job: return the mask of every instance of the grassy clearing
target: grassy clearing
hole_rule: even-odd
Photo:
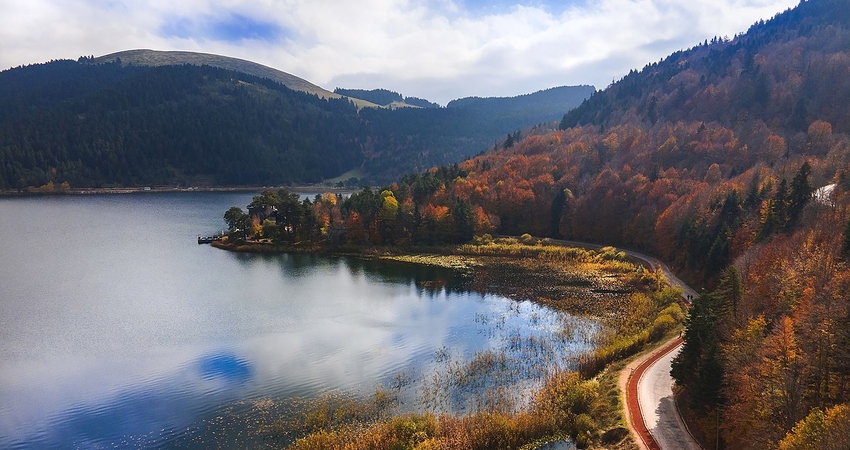
[[[327,179],[323,180],[322,184],[331,185],[335,185],[340,182],[345,182],[352,178],[362,179],[368,175],[360,168],[358,167],[350,170],[334,178]]]

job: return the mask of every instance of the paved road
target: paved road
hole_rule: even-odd
[[[692,450],[701,450],[701,448],[695,441],[687,430],[676,407],[672,389],[674,382],[670,374],[671,362],[681,349],[681,343],[646,368],[638,382],[637,393],[641,414],[646,427],[661,449]]]
[[[681,343],[670,350],[666,343],[648,358],[652,362],[643,370],[637,383],[637,399],[641,417],[635,417],[631,420],[642,420],[658,447],[663,450],[702,450],[685,426],[676,406],[673,394],[674,381],[670,374],[672,360],[680,351],[682,347]],[[648,264],[655,270],[660,269],[671,285],[681,289],[683,298],[687,301],[699,294],[673,274],[667,265],[655,258],[636,252],[624,250],[627,254]],[[668,352],[658,358],[657,353]]]
[[[685,426],[674,401],[673,392],[674,381],[670,375],[671,362],[681,349],[681,344],[674,346],[670,345],[678,338],[664,344],[656,350],[630,364],[621,372],[620,385],[626,397],[626,416],[632,432],[640,448],[646,450],[702,450]],[[656,258],[638,252],[617,248],[652,270],[661,270],[672,286],[680,288],[686,301],[697,296],[697,292],[675,276],[668,266]],[[598,249],[603,246],[573,241],[559,241],[565,244],[586,248]],[[629,375],[633,375],[639,377],[635,385]],[[633,403],[636,395],[637,405]],[[647,430],[651,438],[645,435]]]

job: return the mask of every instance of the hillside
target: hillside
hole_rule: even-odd
[[[489,242],[485,233],[564,238],[627,246],[663,257],[707,293],[695,298],[685,333],[686,344],[672,371],[683,390],[682,407],[690,418],[690,427],[707,448],[752,449],[850,448],[850,190],[850,8],[841,0],[809,0],[728,40],[716,38],[634,71],[563,116],[559,131],[539,130],[456,165],[405,177],[369,202],[343,205],[342,228],[359,240],[399,243],[459,242],[478,234],[478,242]],[[829,185],[829,194],[813,198],[814,190]]]
[[[564,86],[552,88],[514,97],[469,97],[453,100],[447,104],[447,108],[473,112],[492,126],[504,129],[511,129],[510,125],[521,121],[531,124],[535,124],[547,122],[561,118],[566,105],[581,104],[583,100],[595,93],[594,86],[582,85],[584,86]]]
[[[154,66],[167,66],[188,64],[200,66],[205,65],[229,70],[275,81],[290,89],[316,95],[324,99],[337,99],[343,97],[338,94],[326,90],[299,77],[262,65],[246,60],[205,53],[178,51],[159,51],[144,49],[137,49],[118,52],[98,57],[90,61],[95,64],[109,63],[119,61],[123,65]],[[359,107],[375,107],[375,104],[356,98],[351,99]]]
[[[440,105],[421,98],[411,97],[405,97],[396,92],[383,89],[374,89],[370,90],[358,89],[351,89],[335,88],[334,93],[346,96],[350,98],[365,100],[380,106],[393,108],[406,107],[439,108]]]
[[[363,163],[364,156],[355,138],[363,129],[356,107],[344,99],[325,99],[288,89],[272,81],[208,66],[122,66],[116,63],[92,65],[68,61],[56,61],[0,73],[0,164],[0,187],[20,188],[67,182],[74,187],[101,187],[131,185],[241,185],[316,181],[337,175]]]
[[[507,134],[535,124],[538,118],[522,114],[507,122],[495,125],[476,112],[435,108],[358,108],[345,97],[330,93],[290,75],[244,61],[210,55],[144,51],[122,52],[100,58],[81,57],[79,61],[55,61],[0,71],[0,189],[22,189],[66,183],[73,187],[96,187],[153,185],[245,185],[313,183],[336,178],[354,184],[386,182],[405,173],[456,162],[482,151]],[[578,99],[560,105],[559,114],[579,104]],[[550,112],[548,128],[552,128],[557,118]],[[281,82],[313,93],[291,89]]]

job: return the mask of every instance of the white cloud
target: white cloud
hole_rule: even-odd
[[[386,88],[444,103],[453,98],[464,96],[516,95],[563,84],[592,84],[602,89],[611,81],[679,49],[686,49],[704,40],[745,31],[755,21],[768,18],[796,4],[798,0],[592,0],[571,6],[533,4],[469,10],[453,0],[363,0],[356,2],[329,0],[219,0],[151,1],[13,0],[2,8],[0,67],[9,67],[54,59],[103,54],[134,48],[204,51],[252,60],[298,75],[324,87]],[[223,40],[221,35],[205,34],[204,22],[226,21],[233,16],[280,30],[273,40],[248,37]],[[193,25],[181,33],[165,33],[167,27],[182,20]]]

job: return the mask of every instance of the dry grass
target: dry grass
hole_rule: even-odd
[[[682,296],[678,290],[668,287],[652,294],[634,293],[626,305],[626,309],[609,321],[608,334],[601,339],[598,348],[591,354],[585,355],[579,363],[579,372],[587,378],[595,376],[613,362],[627,358],[637,353],[650,343],[657,342],[669,332],[681,326],[685,313],[677,301]]]
[[[367,425],[342,427],[333,432],[320,431],[298,440],[289,448],[297,450],[328,449],[345,449],[349,450],[370,449],[515,449],[544,440],[572,436],[580,443],[588,442],[596,426],[592,418],[598,405],[598,383],[594,381],[584,381],[574,372],[562,371],[548,377],[543,387],[535,396],[532,405],[528,410],[516,413],[492,412],[479,412],[463,416],[424,414],[408,414]]]

